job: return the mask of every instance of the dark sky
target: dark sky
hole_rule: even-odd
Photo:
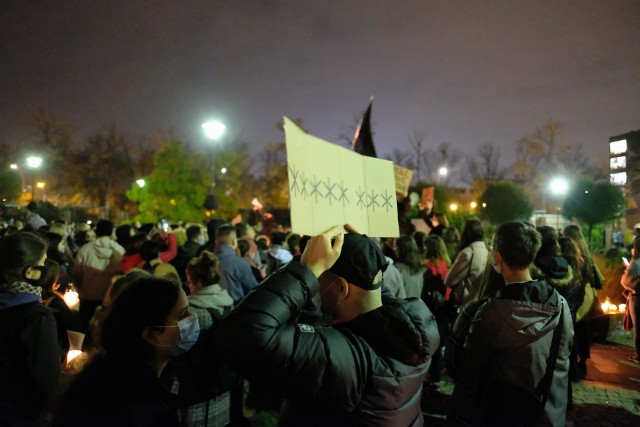
[[[310,133],[333,142],[363,112],[371,95],[375,95],[373,118],[378,152],[387,153],[394,147],[404,147],[413,129],[424,131],[430,144],[446,142],[470,154],[475,146],[491,141],[503,147],[504,158],[511,155],[513,143],[552,118],[566,123],[565,143],[584,143],[595,163],[606,167],[608,137],[640,128],[640,1],[539,1],[358,1],[336,0],[314,1],[10,1],[0,1],[0,139],[26,143],[23,120],[30,106],[43,106],[55,114],[66,115],[84,136],[113,121],[133,137],[172,127],[192,143],[203,140],[199,125],[206,118],[218,118],[255,146],[284,139],[275,126],[282,116],[301,117]]]

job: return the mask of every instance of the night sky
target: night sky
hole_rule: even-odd
[[[583,143],[598,166],[607,167],[607,137],[640,129],[640,1],[353,1],[349,0],[311,1],[1,1],[0,6],[0,140],[28,144],[23,120],[30,108],[41,105],[54,114],[67,116],[81,135],[90,135],[113,121],[131,136],[147,135],[156,130],[172,128],[191,143],[204,143],[199,124],[207,118],[217,118],[257,149],[264,143],[284,140],[275,125],[284,115],[301,118],[310,133],[335,142],[365,109],[371,94],[375,96],[373,115],[376,147],[383,154],[405,146],[413,129],[425,132],[429,144],[447,143],[471,154],[474,146],[491,142],[503,146],[503,157],[511,157],[509,146],[552,118],[566,123],[565,143]]]

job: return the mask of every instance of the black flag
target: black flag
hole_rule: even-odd
[[[352,148],[357,153],[367,156],[377,158],[377,156],[372,137],[370,120],[373,98],[372,99],[355,133]]]

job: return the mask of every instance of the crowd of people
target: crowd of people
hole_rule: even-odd
[[[92,225],[48,223],[32,212],[23,223],[3,229],[0,241],[0,409],[0,425],[120,425],[201,426],[248,425],[246,409],[278,411],[281,425],[418,426],[424,423],[425,396],[436,393],[444,372],[454,379],[455,387],[447,416],[448,425],[564,425],[566,412],[572,406],[571,385],[587,368],[590,338],[583,319],[602,280],[578,225],[562,230],[515,221],[504,223],[489,237],[478,219],[468,219],[459,232],[442,217],[430,233],[405,229],[399,238],[371,238],[341,224],[318,236],[298,236],[282,225],[266,228],[214,219],[202,224],[125,224],[118,227],[103,219]],[[637,283],[640,276],[640,239],[635,239],[632,260],[623,277],[633,324],[638,321]],[[73,334],[84,335],[81,357],[68,361]],[[66,300],[68,290],[79,294],[77,307]],[[636,332],[636,363],[640,343]]]

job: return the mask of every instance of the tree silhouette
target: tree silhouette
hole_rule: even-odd
[[[563,204],[563,216],[569,219],[576,219],[588,225],[588,239],[590,244],[593,225],[611,221],[624,215],[626,208],[626,200],[622,191],[618,186],[612,184],[608,181],[603,180],[594,182],[589,180],[580,180],[571,187],[567,195]]]

